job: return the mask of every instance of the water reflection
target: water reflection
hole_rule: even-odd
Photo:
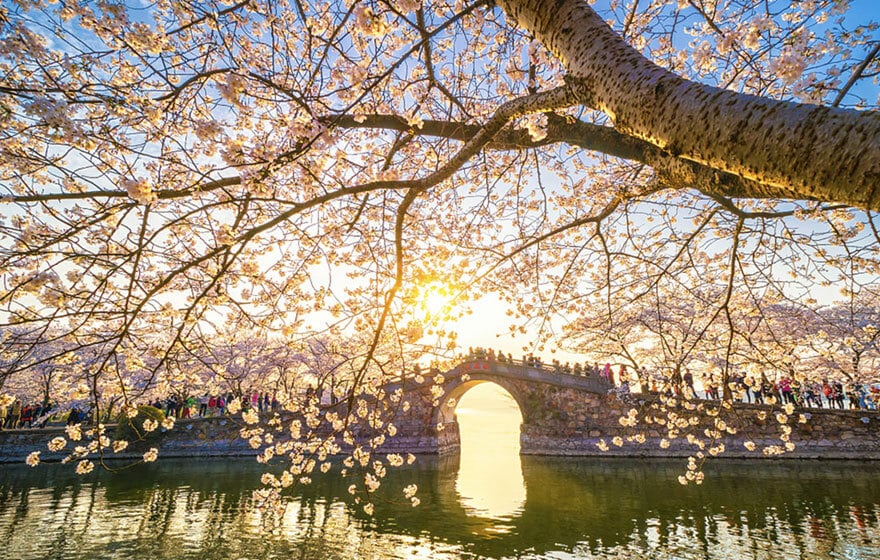
[[[500,522],[488,528],[487,532],[507,532],[511,526],[506,522],[521,514],[524,508],[527,496],[519,453],[520,448],[519,429],[522,419],[519,409],[509,394],[497,385],[486,383],[472,389],[462,397],[456,411],[459,427],[461,444],[455,489],[466,514]]]
[[[520,509],[503,521],[476,516],[457,491],[457,460],[420,458],[415,467],[390,473],[384,486],[388,496],[400,495],[404,485],[418,483],[423,505],[415,509],[404,503],[379,502],[374,517],[368,518],[348,500],[347,483],[334,476],[316,477],[314,484],[290,496],[285,514],[266,536],[259,533],[264,520],[251,510],[251,490],[258,486],[261,466],[249,461],[165,461],[137,468],[122,476],[96,472],[83,479],[62,466],[0,466],[0,549],[6,558],[119,559],[123,558],[194,559],[258,558],[347,559],[436,558],[441,560],[488,558],[652,558],[707,559],[833,558],[880,559],[880,464],[794,462],[774,463],[714,462],[702,487],[682,487],[674,480],[682,465],[679,461],[591,460],[523,457],[520,477],[530,491]],[[502,524],[505,532],[491,531]]]

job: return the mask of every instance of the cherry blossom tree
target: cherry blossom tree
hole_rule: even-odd
[[[813,361],[817,367],[836,377],[843,376],[852,381],[865,382],[876,381],[880,362],[880,310],[877,306],[877,296],[867,289],[846,301],[840,301],[816,310],[813,320],[808,325],[809,331],[801,343],[814,357]]]
[[[97,406],[99,382],[116,383],[124,396],[133,369],[143,370],[145,388],[166,373],[166,388],[184,381],[175,361],[215,334],[235,329],[268,332],[296,348],[332,333],[362,344],[348,362],[351,394],[381,395],[381,380],[410,370],[423,353],[412,311],[419,290],[432,283],[454,284],[459,304],[488,291],[507,299],[516,328],[531,328],[540,342],[552,339],[580,316],[608,325],[644,300],[682,312],[678,294],[702,292],[693,341],[731,355],[755,323],[746,315],[783,300],[816,309],[813,293],[835,268],[850,280],[877,274],[878,145],[876,24],[842,0],[788,2],[681,0],[498,0],[377,0],[279,3],[261,0],[140,3],[24,0],[0,10],[0,301],[2,321],[37,340],[51,329],[75,349],[98,349],[88,385]],[[455,333],[438,327],[438,350],[454,348]],[[6,375],[18,375],[36,362],[23,361]],[[681,349],[663,355],[675,364]]]
[[[191,372],[198,371],[203,372],[190,385],[190,390],[250,397],[254,393],[274,395],[280,402],[302,401],[310,389],[320,395],[326,392],[328,398],[335,392],[338,398],[350,391],[348,386],[355,372],[352,364],[356,362],[349,353],[355,351],[344,339],[333,341],[318,336],[296,347],[283,339],[271,338],[264,333],[252,331],[236,331],[213,334],[194,347],[181,366]],[[180,384],[173,377],[163,379],[170,391]]]
[[[58,386],[61,381],[69,381],[72,376],[67,372],[61,373],[65,366],[62,360],[45,359],[44,354],[51,354],[52,344],[47,341],[37,344],[33,341],[15,341],[15,333],[4,328],[3,335],[2,358],[0,358],[0,378],[2,378],[4,391],[11,393],[28,403],[41,403],[46,404],[58,400],[62,394],[68,393]],[[27,374],[13,375],[9,372],[16,370],[23,363],[28,363]]]

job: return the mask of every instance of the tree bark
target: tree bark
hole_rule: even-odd
[[[576,86],[580,103],[608,114],[619,131],[648,142],[677,157],[741,177],[752,183],[755,197],[768,196],[761,189],[790,192],[794,197],[844,203],[859,208],[880,210],[880,193],[876,193],[880,170],[880,114],[873,111],[858,111],[781,101],[735,92],[692,82],[659,67],[636,51],[612,30],[584,0],[498,0],[508,17],[529,31],[563,62],[569,72],[568,79]]]

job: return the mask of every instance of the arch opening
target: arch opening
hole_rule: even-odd
[[[494,382],[478,381],[462,393],[454,410],[459,432],[459,468],[456,480],[456,489],[461,504],[468,515],[500,521],[509,520],[519,515],[525,506],[526,490],[520,457],[520,435],[522,415],[519,405],[510,393]],[[495,532],[504,532],[504,525],[495,524]]]

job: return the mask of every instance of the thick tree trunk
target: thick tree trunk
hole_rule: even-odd
[[[844,203],[860,208],[880,209],[880,193],[876,192],[880,174],[880,114],[779,101],[730,91],[688,81],[652,63],[622,40],[583,0],[498,0],[508,17],[531,32],[566,65],[571,81],[577,85],[582,103],[607,114],[621,132],[643,139],[674,155],[738,176],[777,192],[781,190],[805,198]],[[769,193],[755,192],[754,196],[763,197]]]

